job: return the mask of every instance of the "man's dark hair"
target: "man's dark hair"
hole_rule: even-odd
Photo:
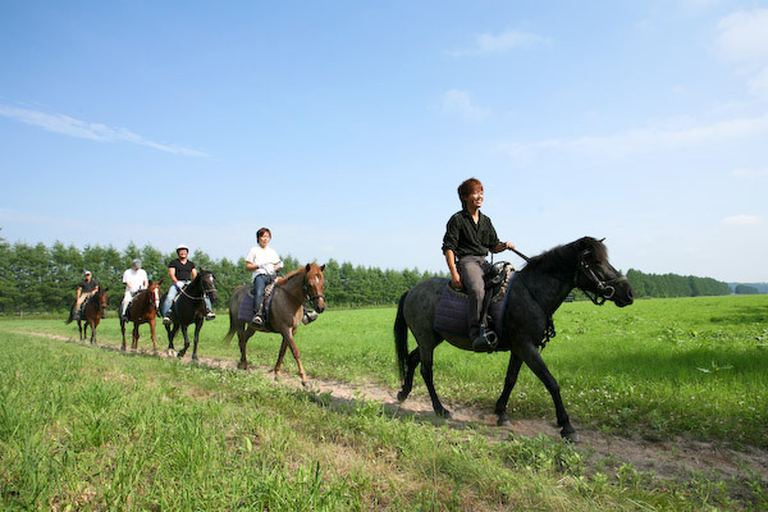
[[[482,183],[476,178],[473,177],[466,180],[459,185],[458,190],[458,194],[463,207],[465,203],[465,198],[467,197],[477,188],[483,189]]]
[[[272,234],[270,229],[265,227],[263,227],[259,229],[256,234],[257,240],[265,233],[268,233],[270,237],[271,238],[272,238]]]

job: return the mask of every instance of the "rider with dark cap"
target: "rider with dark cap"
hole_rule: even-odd
[[[99,291],[99,283],[92,278],[92,274],[89,270],[85,270],[83,281],[78,284],[76,290],[76,299],[71,314],[73,320],[79,320],[81,308],[84,302],[93,295]]]
[[[473,177],[461,183],[457,191],[462,204],[462,210],[452,215],[447,224],[442,247],[450,274],[452,286],[457,289],[464,287],[469,297],[469,309],[468,313],[469,333],[474,351],[486,351],[493,350],[489,340],[485,337],[483,321],[481,317],[485,291],[484,274],[490,270],[491,265],[485,258],[489,251],[497,253],[507,249],[514,249],[512,242],[501,242],[489,217],[479,211],[485,197],[482,183]]]
[[[171,285],[166,296],[165,300],[161,306],[161,311],[163,324],[170,325],[172,321],[171,316],[171,310],[176,297],[183,289],[187,285],[197,277],[197,270],[194,263],[188,259],[189,249],[186,244],[181,244],[176,247],[177,258],[171,261],[168,265],[168,273],[171,280]],[[215,315],[212,310],[210,299],[204,294],[204,299],[206,310],[205,320],[211,320],[215,319]]]

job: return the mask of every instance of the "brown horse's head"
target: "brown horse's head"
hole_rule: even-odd
[[[108,288],[99,289],[98,296],[98,300],[99,314],[101,318],[104,318],[106,310],[108,306]]]
[[[318,313],[322,313],[325,309],[324,286],[324,277],[323,273],[325,265],[320,266],[315,263],[309,263],[305,266],[304,287],[305,296],[311,301],[314,308]]]
[[[160,300],[162,279],[156,281],[150,281],[147,288],[148,292],[149,302],[154,305],[155,310],[160,310]]]

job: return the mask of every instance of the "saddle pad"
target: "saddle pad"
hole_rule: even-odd
[[[468,336],[469,332],[468,319],[468,304],[469,300],[466,294],[460,294],[451,289],[447,284],[435,309],[435,315],[433,327],[436,331],[446,333],[464,336]],[[492,319],[494,329],[499,334],[501,324],[505,300],[495,300],[489,305],[488,312]]]
[[[250,289],[244,296],[240,304],[238,311],[238,319],[242,321],[251,322],[254,315],[254,298]],[[264,315],[265,325],[269,325],[270,310],[272,297],[273,284],[269,284],[265,290],[265,302]]]

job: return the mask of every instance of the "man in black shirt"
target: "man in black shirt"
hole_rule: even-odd
[[[171,310],[175,298],[184,287],[197,277],[197,270],[194,263],[188,259],[189,249],[185,244],[180,244],[176,250],[178,258],[171,261],[168,265],[168,273],[171,280],[171,285],[165,299],[161,307],[162,320],[165,325],[170,325],[172,321],[171,316]],[[210,300],[206,295],[204,297],[206,308],[206,320],[211,320],[215,319],[215,315],[212,310]]]
[[[99,291],[99,283],[92,278],[92,273],[88,270],[84,270],[84,280],[77,285],[76,294],[76,300],[72,310],[72,318],[79,321],[82,304],[95,293]]]
[[[483,276],[492,266],[484,259],[490,250],[495,253],[514,248],[512,242],[500,242],[490,218],[479,211],[485,197],[482,183],[473,177],[464,181],[458,188],[458,194],[462,204],[462,210],[454,214],[448,221],[442,247],[450,273],[451,285],[457,289],[464,287],[469,297],[469,309],[468,313],[469,333],[475,351],[487,351],[493,349],[485,336],[481,317],[485,288]]]

